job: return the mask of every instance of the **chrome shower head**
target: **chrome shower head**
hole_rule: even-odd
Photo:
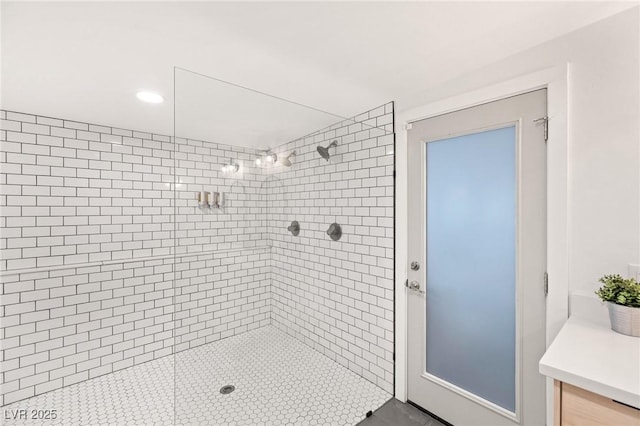
[[[260,167],[273,166],[277,162],[278,158],[276,153],[274,153],[269,149],[265,150],[262,150],[260,155],[255,161],[256,166]]]
[[[294,150],[286,157],[280,159],[281,164],[287,167],[290,167],[292,164],[289,158],[296,155],[296,151]]]
[[[328,161],[330,157],[329,150],[332,147],[337,147],[337,140],[334,140],[330,145],[326,147],[319,146],[318,145],[317,150],[322,157],[323,158],[327,161]]]

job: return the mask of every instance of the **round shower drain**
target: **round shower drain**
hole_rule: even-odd
[[[225,385],[220,389],[220,393],[223,394],[229,394],[235,390],[235,387],[232,385]]]

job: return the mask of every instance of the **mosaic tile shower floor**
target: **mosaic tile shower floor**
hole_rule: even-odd
[[[354,425],[365,418],[366,412],[376,409],[391,398],[390,394],[274,327],[268,326],[179,353],[174,357],[166,357],[21,401],[3,407],[3,424],[12,425],[40,424],[46,425],[221,425]],[[27,410],[26,415],[31,418],[31,410],[56,410],[56,420],[9,419],[21,409]],[[218,391],[226,384],[233,384],[237,390],[225,396]],[[174,413],[174,391],[176,409]]]

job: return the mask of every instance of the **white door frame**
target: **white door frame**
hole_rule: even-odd
[[[569,255],[568,251],[569,229],[568,216],[569,212],[568,197],[569,186],[568,173],[568,152],[570,144],[569,121],[569,93],[570,67],[568,63],[560,66],[545,69],[500,83],[398,113],[395,121],[396,125],[396,190],[395,315],[395,397],[403,402],[407,400],[407,292],[404,285],[407,274],[407,201],[407,124],[412,122],[542,88],[547,88],[549,131],[547,151],[547,271],[549,275],[549,288],[546,313],[546,346],[551,343],[568,317],[569,281],[568,271]],[[547,425],[553,425],[553,381],[547,378]]]

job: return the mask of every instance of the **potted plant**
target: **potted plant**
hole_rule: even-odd
[[[631,336],[640,337],[640,283],[636,282],[633,278],[626,279],[617,274],[612,275],[604,275],[599,281],[604,285],[595,292],[604,302],[607,302],[612,329],[616,332]]]

